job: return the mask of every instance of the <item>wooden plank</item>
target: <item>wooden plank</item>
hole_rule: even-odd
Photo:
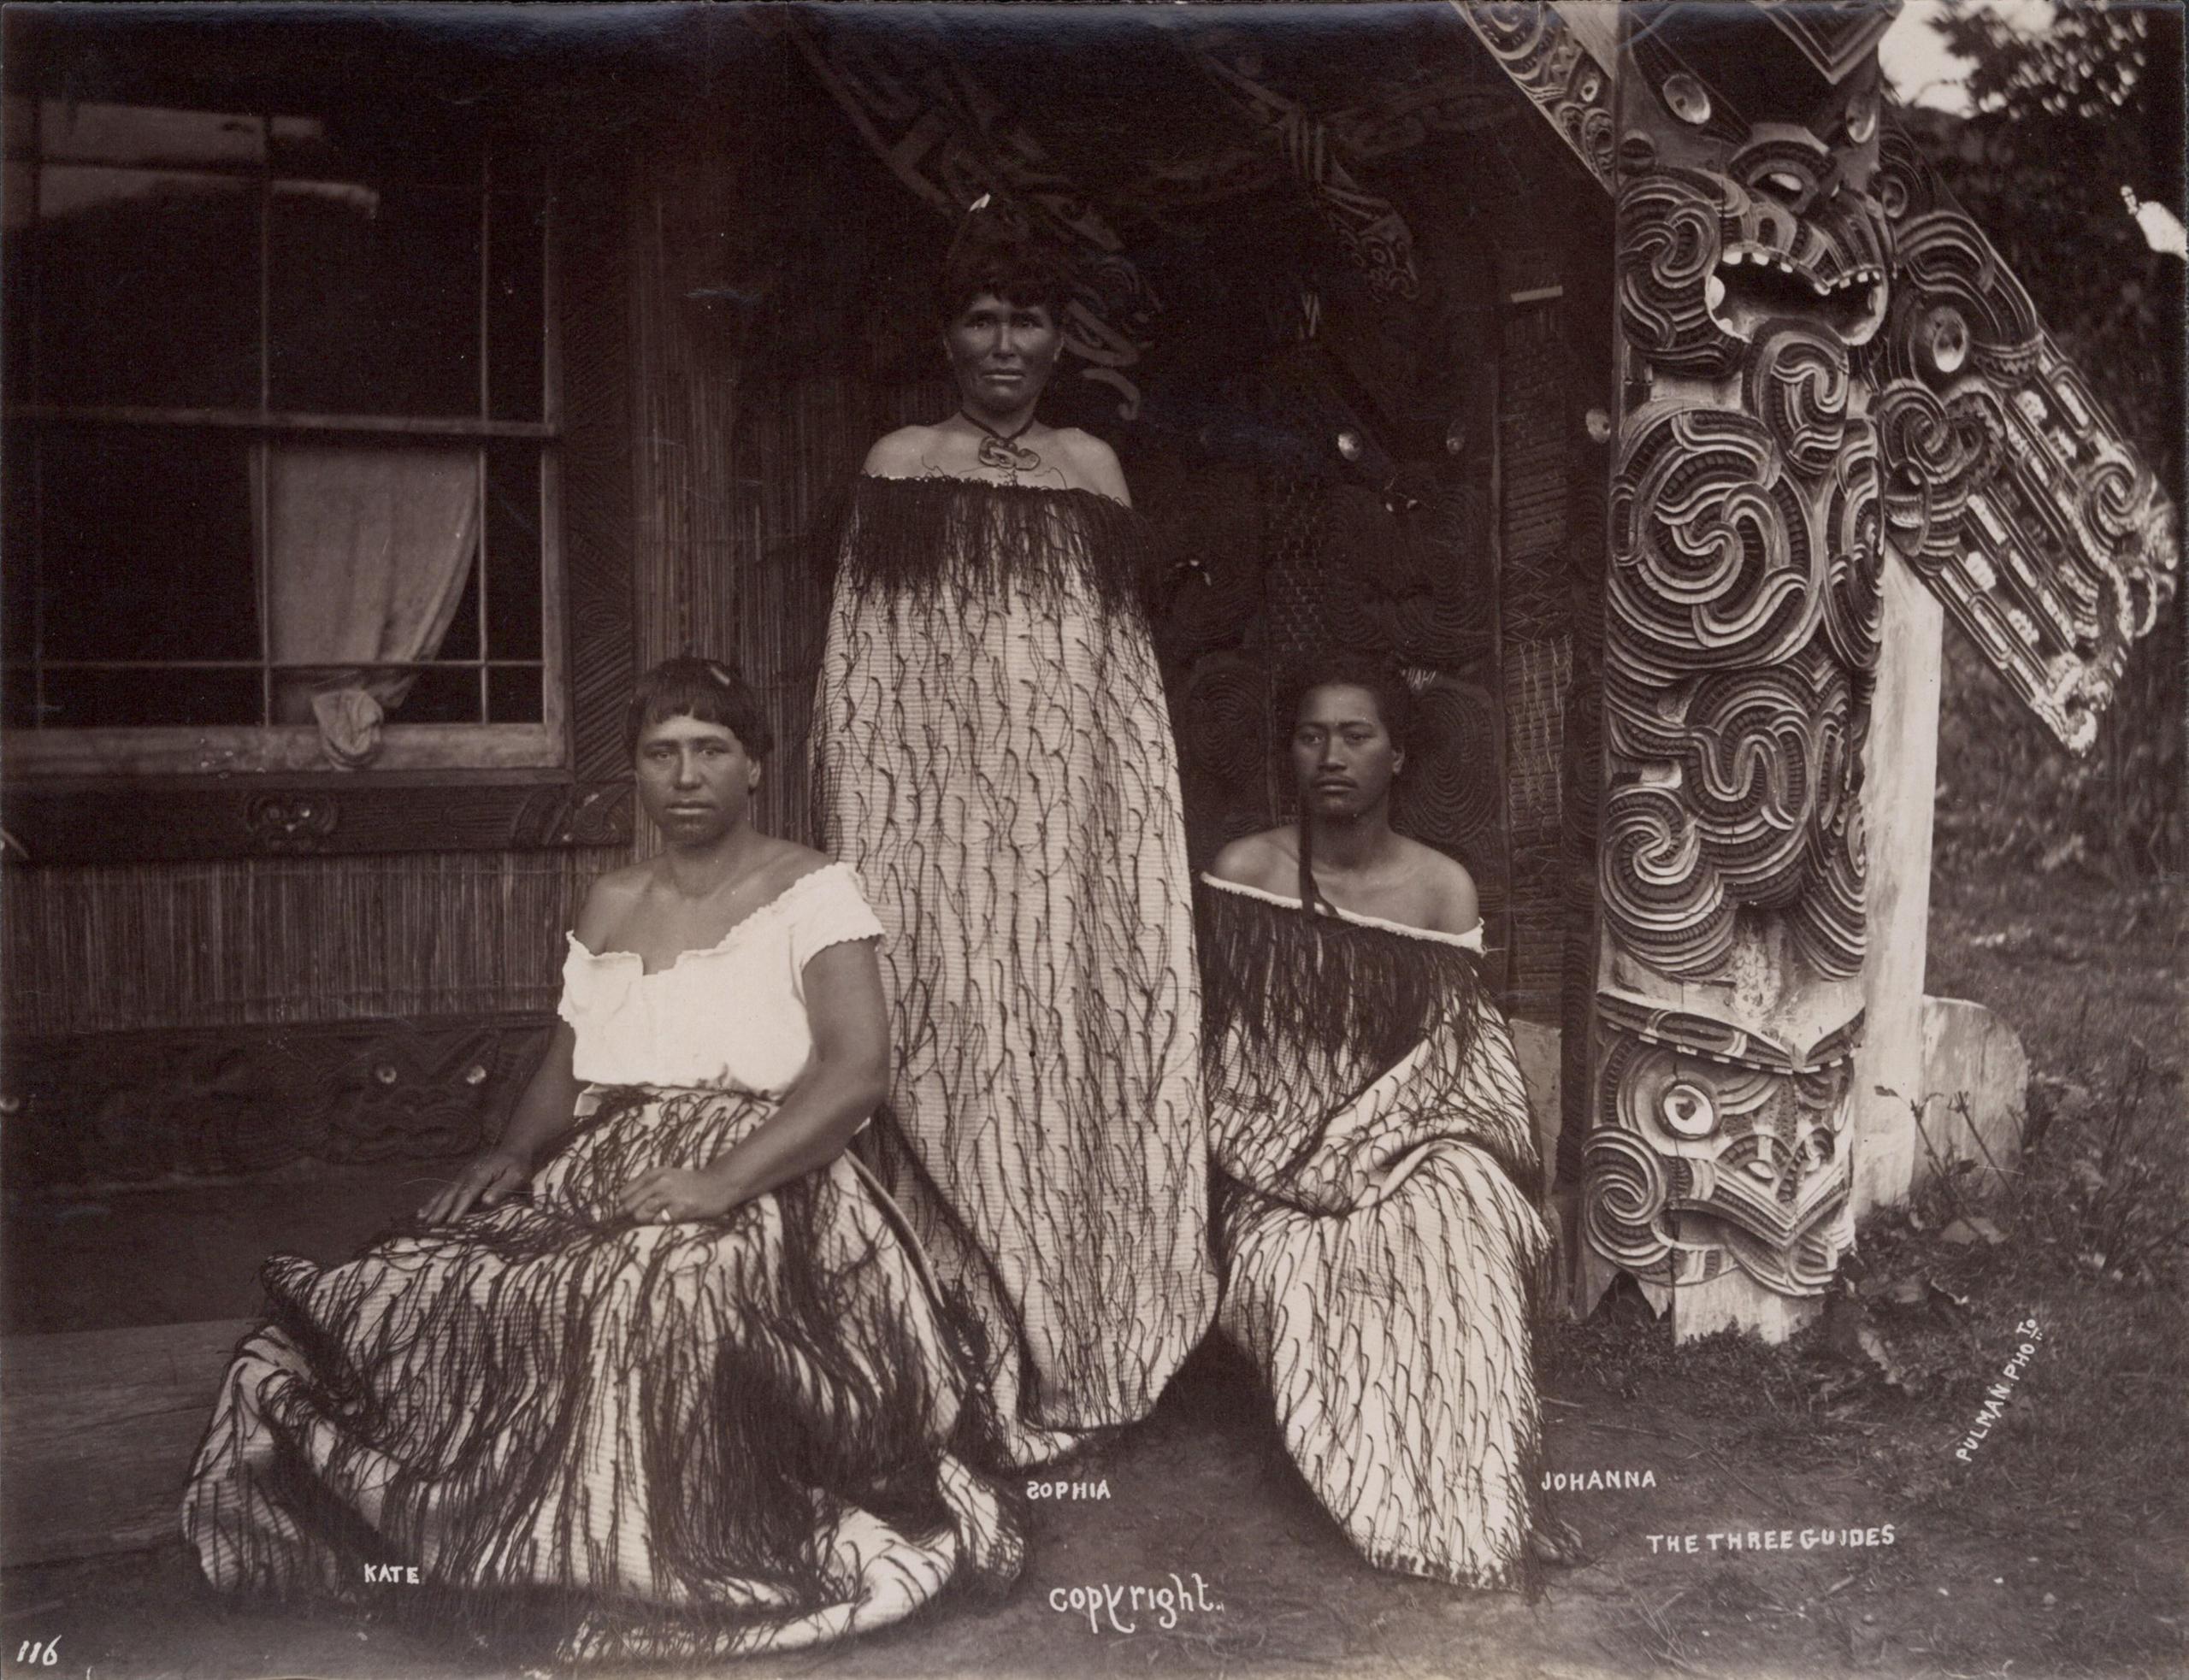
[[[234,1344],[253,1327],[247,1319],[0,1339],[0,1487],[5,1487],[4,1512],[0,1512],[0,1565],[6,1566],[87,1558],[162,1545],[178,1536],[180,1498],[190,1462]]]
[[[466,438],[502,438],[554,441],[558,428],[550,423],[456,416],[445,418],[134,405],[92,405],[27,404],[10,406],[9,419],[83,425],[153,424],[275,433],[296,432]]]

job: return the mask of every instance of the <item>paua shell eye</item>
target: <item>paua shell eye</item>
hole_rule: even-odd
[[[1660,1100],[1660,1112],[1667,1128],[1677,1136],[1691,1139],[1706,1137],[1717,1129],[1717,1117],[1712,1095],[1700,1086],[1682,1080],[1667,1088]]]
[[[1924,361],[1939,375],[1950,375],[1957,372],[1967,360],[1969,349],[1969,329],[1961,312],[1950,304],[1941,304],[1926,312],[1916,333],[1917,343]]]
[[[1681,71],[1667,77],[1662,87],[1662,95],[1668,108],[1677,119],[1691,126],[1700,127],[1709,121],[1712,113],[1711,101],[1702,83],[1692,75]]]
[[[1879,96],[1874,89],[1867,89],[1856,93],[1850,100],[1846,112],[1845,130],[1848,139],[1856,144],[1866,144],[1877,132],[1879,105]]]

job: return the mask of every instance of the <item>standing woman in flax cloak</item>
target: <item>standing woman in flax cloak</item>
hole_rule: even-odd
[[[1232,843],[1218,858],[1200,895],[1208,1079],[1224,1283],[1220,1324],[1260,1368],[1291,1457],[1355,1547],[1373,1564],[1475,1587],[1513,1584],[1529,1560],[1538,1424],[1531,1359],[1530,1287],[1547,1250],[1545,1232],[1522,1188],[1537,1171],[1532,1127],[1508,1029],[1476,971],[1483,944],[1474,885],[1462,865],[1390,829],[1390,788],[1404,763],[1412,696],[1379,668],[1327,663],[1301,683],[1292,742],[1301,820]]]
[[[1189,872],[1173,740],[1140,591],[1149,544],[1112,451],[1084,433],[1041,425],[1035,407],[1059,356],[1068,279],[1059,259],[975,209],[948,256],[938,314],[961,405],[938,425],[906,427],[876,443],[856,483],[843,537],[817,698],[815,775],[825,844],[858,869],[889,934],[882,957],[894,1035],[894,1081],[869,1152],[972,1326],[1000,1453],[1016,1465],[1037,1465],[1145,1413],[1211,1321],[1214,1300]]]

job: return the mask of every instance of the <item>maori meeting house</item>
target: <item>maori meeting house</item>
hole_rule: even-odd
[[[779,740],[760,825],[810,835],[805,751],[835,510],[876,436],[952,404],[926,292],[958,219],[980,195],[1075,253],[1078,292],[1042,418],[1111,441],[1156,538],[1148,599],[1179,743],[1193,861],[1291,814],[1275,690],[1289,661],[1330,645],[1397,657],[1428,723],[1395,820],[1465,862],[1482,889],[1490,979],[1519,1037],[1577,1312],[1626,1273],[1687,1338],[1732,1324],[1780,1338],[1818,1309],[1866,1209],[1909,1195],[1921,1158],[1905,1099],[1927,1082],[1924,962],[1942,637],[1962,635],[2071,754],[2086,749],[2139,637],[2175,607],[2176,513],[1985,236],[1929,173],[1879,81],[1887,5],[1671,3],[1293,7],[30,8],[8,18],[4,1141],[12,1219],[56,1271],[125,1263],[33,1211],[43,1199],[167,1197],[162,1242],[258,1254],[292,1188],[339,1169],[379,1217],[499,1126],[553,1019],[563,934],[587,880],[644,846],[621,729],[633,675],[686,650],[735,659],[767,696]],[[456,550],[342,522],[366,503],[424,509]],[[364,551],[403,551],[369,602],[348,588]]]

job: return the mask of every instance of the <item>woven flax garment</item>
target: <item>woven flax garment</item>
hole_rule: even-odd
[[[946,479],[886,480],[858,480],[847,519],[817,698],[815,781],[826,845],[859,869],[890,935],[883,963],[896,1042],[894,1097],[871,1132],[871,1156],[944,1281],[982,1328],[982,1364],[999,1452],[1019,1465],[1055,1458],[1098,1429],[1141,1418],[1209,1323],[1214,1304],[1190,896],[1172,735],[1138,589],[1147,548],[1140,517],[1100,494]]]
[[[1296,901],[1204,877],[1199,903],[1212,1130],[1219,1176],[1218,1241],[1224,1268],[1221,1327],[1260,1369],[1289,1451],[1315,1494],[1373,1564],[1474,1587],[1517,1584],[1528,1539],[1539,1432],[1528,1322],[1531,1287],[1548,1238],[1521,1186],[1536,1172],[1536,1146],[1509,1032],[1474,972],[1480,934],[1460,939],[1342,912],[1303,916]]]
[[[769,1119],[811,1052],[799,976],[814,951],[880,933],[848,870],[833,865],[805,876],[713,947],[649,976],[633,953],[592,954],[572,940],[562,1010],[575,1029],[583,1117],[520,1197],[450,1223],[395,1235],[331,1270],[289,1255],[267,1264],[272,1322],[244,1341],[222,1387],[185,1498],[184,1531],[209,1581],[227,1590],[346,1597],[395,1617],[470,1631],[513,1661],[699,1659],[806,1646],[897,1621],[956,1580],[999,1586],[1015,1576],[1024,1547],[1015,1506],[969,1464],[971,1412],[956,1341],[891,1211],[847,1155],[713,1220],[637,1226],[615,1209],[621,1187],[654,1166],[700,1167]]]

